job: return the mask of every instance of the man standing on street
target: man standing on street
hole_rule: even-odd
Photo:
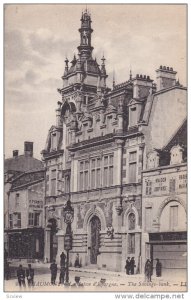
[[[130,268],[131,264],[130,261],[130,257],[128,257],[126,261],[125,270],[126,268],[126,274],[129,275],[130,273]]]
[[[19,265],[19,267],[17,271],[17,276],[20,289],[23,285],[24,289],[26,287],[25,280],[25,272],[23,268],[22,269],[22,265]]]
[[[32,287],[34,284],[34,269],[31,268],[31,264],[28,264],[28,269],[26,269],[26,274],[28,285],[28,287]]]
[[[55,260],[53,260],[53,262],[50,267],[51,273],[51,284],[54,285],[55,285],[55,283],[57,275],[57,263],[56,265]]]

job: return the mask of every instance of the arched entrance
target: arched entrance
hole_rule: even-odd
[[[49,219],[48,222],[49,223],[47,227],[50,228],[50,262],[53,262],[51,261],[56,260],[57,253],[58,249],[58,241],[57,236],[56,234],[58,230],[57,229],[57,221],[53,218],[51,219]]]
[[[90,254],[90,263],[93,264],[97,264],[97,256],[99,255],[100,241],[100,236],[101,224],[100,220],[97,216],[93,216],[90,221],[90,235],[91,239]]]

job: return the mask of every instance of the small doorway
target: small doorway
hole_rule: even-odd
[[[97,264],[97,256],[99,255],[100,241],[100,236],[101,224],[100,220],[97,216],[93,216],[90,222],[90,229],[91,239],[90,256],[90,263],[93,264]]]

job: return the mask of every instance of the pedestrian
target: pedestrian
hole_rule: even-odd
[[[57,275],[57,263],[56,265],[55,260],[52,261],[54,262],[50,265],[51,275],[51,284],[54,285],[55,285],[55,283]]]
[[[65,274],[65,265],[61,265],[60,270],[59,284],[64,284]]]
[[[64,252],[62,252],[60,256],[60,266],[65,266],[66,256]]]
[[[130,275],[130,268],[131,264],[130,261],[130,257],[127,257],[126,262],[125,268],[126,270],[126,274],[129,275]]]
[[[146,263],[145,264],[145,280],[149,282],[151,282],[152,270],[152,265],[151,260],[147,259]]]
[[[79,267],[80,268],[81,267],[80,263],[79,254],[78,252],[75,259],[74,267]]]
[[[26,269],[26,274],[28,285],[28,287],[33,287],[34,285],[34,269],[32,269],[31,264],[28,264],[28,269]]]
[[[17,270],[17,276],[20,289],[23,285],[24,289],[26,287],[25,280],[25,271],[22,267],[22,265],[19,265],[19,268]]]
[[[132,257],[130,261],[130,274],[133,275],[134,273],[134,268],[136,267],[134,257]]]
[[[162,271],[162,264],[157,257],[156,262],[157,260],[156,267],[156,275],[157,277],[161,277]]]

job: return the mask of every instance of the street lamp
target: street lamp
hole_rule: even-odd
[[[72,236],[71,223],[73,222],[74,214],[74,210],[71,205],[70,199],[69,199],[66,204],[66,205],[63,210],[64,222],[67,224],[66,231],[64,238],[64,249],[65,249],[67,253],[66,270],[66,285],[69,285],[69,252],[72,248]]]

